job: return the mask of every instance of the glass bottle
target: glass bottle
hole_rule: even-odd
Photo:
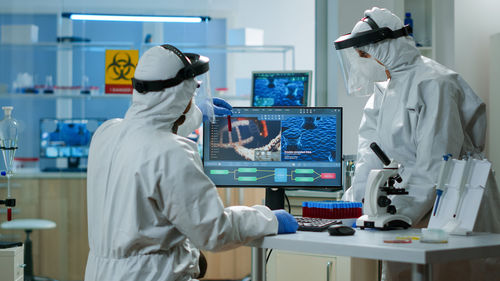
[[[411,27],[412,31],[412,33],[408,34],[413,37],[413,31],[414,27],[413,24],[413,20],[411,16],[411,13],[410,12],[406,12],[405,14],[404,25],[409,25]]]
[[[5,176],[7,177],[7,198],[11,198],[10,178],[13,173],[13,162],[15,153],[18,147],[17,145],[18,141],[18,122],[14,118],[13,119],[11,113],[14,107],[10,106],[3,106],[2,109],[4,112],[4,118],[0,122],[0,149],[2,152],[4,160],[6,172]]]

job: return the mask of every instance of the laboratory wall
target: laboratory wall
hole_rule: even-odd
[[[491,64],[497,65],[500,64],[500,60],[497,54],[500,50],[498,47],[494,49],[490,49],[490,40],[491,36],[500,33],[500,22],[498,18],[497,12],[500,8],[500,2],[495,0],[479,0],[475,1],[459,0],[455,0],[455,70],[460,73],[476,92],[487,104],[488,120],[487,154],[496,170],[500,169],[500,154],[498,151],[498,143],[500,143],[500,129],[498,122],[500,116],[498,113],[500,89],[500,85],[496,82],[500,73],[490,73]]]
[[[294,65],[292,65],[292,60],[291,53],[287,54],[285,63],[276,59],[276,54],[261,54],[254,56],[249,56],[242,54],[232,54],[228,56],[228,72],[232,73],[236,76],[239,83],[243,82],[249,85],[251,72],[248,69],[269,71],[276,70],[314,70],[315,48],[315,39],[314,35],[315,27],[315,0],[299,1],[272,1],[259,0],[255,1],[230,1],[233,9],[233,11],[228,18],[228,28],[238,28],[247,27],[256,28],[264,30],[264,45],[277,46],[290,45],[294,46]],[[231,83],[236,81],[228,81],[228,89],[234,88],[237,86]],[[313,85],[312,92],[314,94],[315,90]],[[315,73],[313,73],[313,79],[315,79]]]

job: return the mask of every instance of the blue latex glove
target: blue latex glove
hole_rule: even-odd
[[[231,115],[232,113],[232,106],[223,99],[215,97],[213,99],[214,112],[215,116],[224,116]]]
[[[272,211],[276,217],[278,221],[278,234],[292,233],[296,232],[298,228],[298,224],[295,218],[290,214],[281,208],[280,210],[274,210]]]

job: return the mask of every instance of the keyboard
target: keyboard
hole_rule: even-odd
[[[337,224],[341,224],[341,220],[335,219],[312,218],[309,217],[295,217],[299,225],[299,226],[298,230],[303,231],[311,231],[320,232],[326,230],[330,225]]]
[[[42,169],[43,172],[79,172],[77,173],[87,172],[87,168],[63,168],[51,167],[47,167]]]

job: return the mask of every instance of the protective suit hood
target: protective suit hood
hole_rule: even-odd
[[[198,85],[194,78],[185,80],[178,85],[173,87],[167,88],[157,92],[149,92],[146,94],[141,94],[135,88],[133,91],[132,104],[125,116],[126,119],[151,120],[153,126],[171,130],[173,124],[183,113],[193,96]],[[159,80],[175,77],[178,70],[184,67],[184,65],[176,54],[160,46],[155,46],[144,53],[140,59],[135,72],[135,78],[148,81]]]
[[[388,39],[361,47],[359,49],[368,53],[373,57],[383,63],[392,75],[401,70],[404,70],[406,66],[412,63],[416,60],[420,58],[420,54],[412,37],[408,36],[404,36],[394,39]],[[370,10],[366,10],[364,14],[366,17],[370,17],[380,27],[388,27],[392,30],[397,30],[402,28],[404,26],[399,18],[388,10],[375,7]],[[373,29],[364,21],[359,21],[354,27],[351,33],[354,34]]]

